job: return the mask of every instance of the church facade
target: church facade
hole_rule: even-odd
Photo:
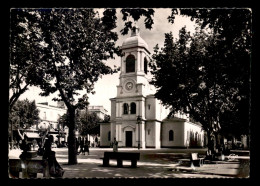
[[[204,132],[200,124],[196,123],[190,122],[189,118],[185,115],[176,114],[174,118],[167,119],[167,115],[169,114],[169,109],[166,109],[154,95],[155,91],[155,87],[149,84],[149,80],[148,63],[150,59],[150,52],[147,43],[140,37],[139,28],[134,27],[129,38],[125,39],[121,47],[124,55],[121,59],[121,72],[119,78],[119,84],[117,87],[117,96],[110,99],[111,103],[111,114],[110,123],[100,123],[100,147],[109,147],[115,137],[118,142],[118,147],[131,147],[150,148],[175,147],[184,148],[193,146],[195,147],[204,145]],[[142,120],[137,121],[138,116]]]

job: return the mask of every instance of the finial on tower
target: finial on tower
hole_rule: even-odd
[[[135,21],[134,25],[131,30],[131,37],[134,36],[139,36],[140,29],[139,28],[136,23]]]

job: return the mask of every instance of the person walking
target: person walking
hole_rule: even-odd
[[[84,139],[81,139],[80,144],[80,152],[79,150],[78,155],[81,153],[85,155],[84,146]]]
[[[99,146],[98,145],[98,137],[96,135],[95,140],[95,147]]]
[[[90,143],[89,143],[88,139],[85,140],[84,151],[84,156],[86,151],[87,152],[89,156],[89,147]]]

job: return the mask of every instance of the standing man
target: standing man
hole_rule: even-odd
[[[116,138],[114,138],[113,147],[113,152],[118,152],[118,141],[117,143]]]

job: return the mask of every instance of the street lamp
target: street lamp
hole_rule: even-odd
[[[138,132],[138,149],[140,149],[140,125],[142,121],[142,119],[140,115],[137,116]]]

